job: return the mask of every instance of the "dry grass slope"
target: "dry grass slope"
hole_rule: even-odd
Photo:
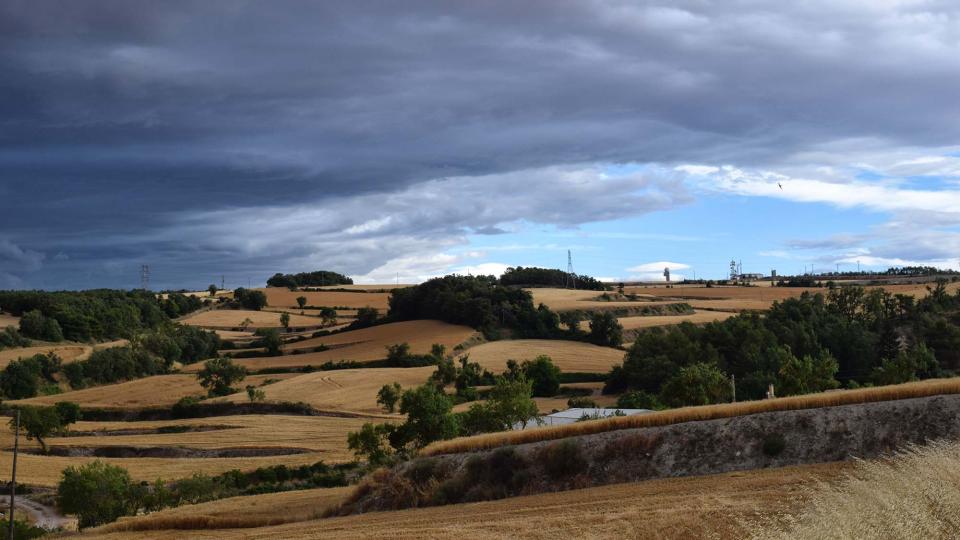
[[[245,319],[250,319],[249,328],[281,328],[280,313],[271,311],[231,310],[212,310],[198,313],[187,317],[179,322],[183,324],[205,328],[218,329],[230,329],[240,327]],[[290,327],[320,328],[322,322],[319,318],[303,316],[296,314],[291,314]]]
[[[618,319],[624,330],[631,330],[661,326],[675,325],[684,322],[689,322],[695,324],[701,324],[716,321],[722,321],[736,314],[729,312],[696,310],[694,314],[686,315],[644,316],[622,317]]]
[[[920,448],[910,448],[887,460],[858,462],[855,470],[848,473],[842,481],[817,486],[809,497],[808,505],[800,510],[748,521],[743,530],[754,534],[744,536],[756,539],[788,539],[805,540],[869,538],[886,539],[938,539],[957,538],[960,533],[960,442],[939,442]]]
[[[376,292],[372,293],[332,291],[291,291],[285,288],[268,287],[259,290],[264,292],[267,297],[268,305],[274,307],[297,307],[296,298],[302,296],[307,298],[307,305],[315,306],[357,308],[366,307],[372,307],[384,312],[388,307],[389,292]]]
[[[718,419],[767,412],[806,409],[960,393],[960,378],[936,379],[897,385],[829,392],[765,400],[681,408],[634,416],[621,417],[557,426],[480,435],[437,442],[424,449],[423,453],[427,455],[456,453],[494,448],[502,446],[565,438],[625,429],[661,426],[684,422]]]

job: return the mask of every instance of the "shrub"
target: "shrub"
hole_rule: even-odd
[[[231,385],[242,380],[246,377],[246,369],[242,366],[235,364],[231,359],[224,357],[219,357],[208,361],[204,363],[204,367],[197,373],[197,377],[204,388],[208,390],[208,395],[212,397],[228,395],[236,391]]]
[[[259,389],[252,385],[247,385],[246,390],[248,397],[249,401],[254,402],[261,402],[265,400],[265,392],[261,389]]]
[[[35,526],[23,520],[15,519],[13,526],[13,538],[17,540],[27,540],[41,537],[51,532],[41,527]],[[7,540],[9,537],[9,521],[5,518],[0,520],[0,540]]]
[[[571,408],[596,408],[597,406],[596,402],[590,398],[586,397],[573,397],[567,400],[567,406]]]
[[[592,313],[590,321],[590,331],[587,339],[594,344],[604,346],[619,347],[622,343],[622,327],[614,314],[606,311]]]
[[[114,521],[124,515],[132,515],[138,509],[131,502],[132,483],[129,474],[125,469],[98,460],[78,467],[69,467],[64,470],[57,489],[57,506],[62,512],[77,515],[79,529]]]
[[[400,398],[402,389],[399,383],[394,382],[393,384],[386,384],[382,386],[377,395],[377,403],[383,407],[388,412],[392,413],[396,410],[396,405]]]
[[[640,390],[626,393],[620,396],[617,401],[617,408],[634,409],[643,409],[658,410],[664,408],[656,397],[644,391]]]
[[[532,395],[535,397],[551,397],[556,395],[559,390],[561,370],[554,364],[549,356],[541,355],[531,361],[524,362],[522,366],[523,371],[527,378],[532,384]]]
[[[545,445],[538,453],[538,461],[542,466],[547,474],[554,479],[563,479],[585,471],[589,465],[584,457],[578,443],[574,440],[567,439]]]

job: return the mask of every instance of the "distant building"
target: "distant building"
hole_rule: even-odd
[[[617,411],[622,412],[626,416],[630,416],[650,413],[655,411],[647,409],[599,408],[573,408],[540,417],[541,423],[539,424],[535,421],[531,421],[527,423],[526,428],[519,423],[514,425],[512,429],[519,430],[530,428],[535,428],[541,426],[549,426],[571,424],[579,421],[585,417],[592,420],[617,416]]]
[[[670,271],[669,267],[667,267],[664,269],[663,276],[665,277],[665,281],[669,283],[670,281]]]
[[[777,273],[776,269],[772,269],[771,272],[771,278],[775,278],[774,279],[777,277]]]

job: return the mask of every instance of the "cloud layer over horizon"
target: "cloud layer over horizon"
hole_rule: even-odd
[[[771,6],[765,2],[635,2],[595,1],[346,3],[187,1],[11,2],[0,7],[0,288],[136,287],[139,264],[151,264],[155,288],[202,287],[224,273],[233,284],[261,283],[274,271],[337,270],[367,281],[418,280],[449,271],[496,271],[507,266],[542,263],[534,252],[497,250],[498,242],[555,243],[558,231],[581,231],[575,242],[596,253],[593,274],[624,277],[647,264],[697,265],[654,239],[681,236],[676,212],[715,208],[731,197],[790,207],[825,206],[836,220],[807,235],[751,242],[732,224],[721,253],[745,252],[761,264],[794,259],[829,264],[956,264],[960,251],[960,136],[960,6],[947,1],[838,1]],[[628,256],[585,232],[590,224],[606,224],[603,234],[648,235],[647,251]],[[634,219],[662,215],[658,230],[639,230]]]

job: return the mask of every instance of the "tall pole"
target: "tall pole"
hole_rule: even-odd
[[[10,508],[8,518],[8,538],[14,538],[14,518],[15,500],[16,478],[16,470],[18,450],[18,441],[20,422],[20,411],[17,409],[16,416],[16,423],[14,447],[12,466],[12,474],[10,488]]]
[[[735,375],[731,374],[730,382],[731,388],[732,398],[732,402],[735,403],[736,401],[736,390],[735,379]]]

